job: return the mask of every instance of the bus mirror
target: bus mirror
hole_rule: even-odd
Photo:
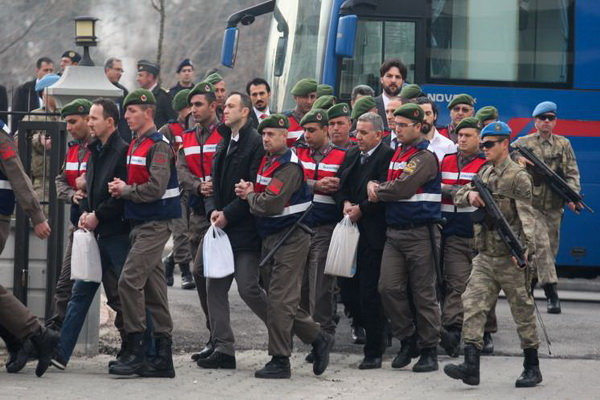
[[[274,69],[274,76],[278,77],[282,75],[285,63],[286,54],[287,50],[287,36],[283,36],[278,38],[277,47],[275,58]]]
[[[341,57],[352,58],[354,55],[355,39],[357,30],[358,18],[356,15],[347,15],[339,17],[338,25],[335,50],[336,56]]]
[[[237,27],[230,27],[225,30],[222,46],[221,64],[232,69],[234,67],[237,50],[238,39],[239,31]]]

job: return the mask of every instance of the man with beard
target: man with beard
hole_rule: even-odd
[[[427,97],[422,96],[414,99],[413,102],[420,106],[424,113],[424,119],[422,127],[422,132],[430,143],[429,148],[427,148],[435,154],[440,162],[446,154],[448,154],[456,152],[457,148],[456,144],[451,140],[441,135],[434,126],[437,119],[438,113],[435,103]]]
[[[272,112],[269,105],[271,94],[271,89],[269,83],[265,80],[261,78],[255,78],[246,84],[246,92],[250,98],[252,103],[252,111],[250,114],[250,120],[254,129],[256,129],[261,121],[269,116]]]
[[[386,116],[386,108],[389,101],[394,97],[398,96],[406,78],[407,72],[407,68],[400,59],[391,59],[384,61],[380,68],[380,81],[383,90],[382,94],[375,98],[377,110],[383,121],[385,130],[389,129]]]

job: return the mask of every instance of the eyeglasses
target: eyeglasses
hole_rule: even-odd
[[[556,117],[555,115],[548,114],[546,115],[540,115],[536,117],[538,119],[544,121],[553,121],[557,118]]]
[[[495,144],[504,141],[502,140],[498,140],[492,141],[494,140],[488,140],[490,141],[486,141],[479,144],[480,149],[490,149],[495,146]]]
[[[457,106],[453,108],[452,111],[457,112],[461,112],[466,113],[471,112],[472,109],[469,107],[463,107]]]
[[[416,125],[416,123],[407,124],[405,123],[395,123],[396,128],[405,128],[407,127]]]

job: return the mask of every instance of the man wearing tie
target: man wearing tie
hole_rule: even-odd
[[[261,121],[268,117],[272,112],[269,105],[271,94],[271,89],[269,83],[265,80],[261,78],[255,78],[246,84],[246,94],[250,97],[252,104],[252,109],[250,113],[249,118],[253,128],[256,129]]]

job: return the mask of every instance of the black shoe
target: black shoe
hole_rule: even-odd
[[[165,275],[167,283],[167,286],[173,286],[174,282],[174,272],[175,264],[174,260],[172,251],[169,255],[162,259],[162,261],[165,267]]]
[[[136,374],[143,377],[154,377],[175,378],[175,372],[172,359],[172,341],[170,337],[164,336],[158,336],[155,338],[156,344],[156,356],[148,360],[143,364],[142,368],[137,370]]]
[[[41,327],[38,332],[30,337],[31,342],[38,355],[38,363],[35,370],[36,376],[41,377],[46,371],[50,365],[52,357],[54,354],[55,350],[61,336],[55,331]]]
[[[51,364],[56,368],[60,370],[65,370],[67,366],[68,360],[67,360],[63,357],[62,357],[58,351],[56,351],[51,360]]]
[[[360,326],[356,326],[352,327],[352,339],[354,344],[358,344],[363,345],[366,343],[366,333],[364,328]]]
[[[466,385],[479,385],[480,379],[480,353],[474,345],[469,344],[465,346],[464,352],[465,356],[463,363],[458,365],[454,364],[448,364],[444,366],[444,371],[450,378],[462,380]]]
[[[329,363],[329,355],[334,343],[334,337],[329,334],[324,332],[320,332],[316,340],[312,343],[313,349],[314,358],[313,367],[313,373],[316,375],[321,375],[326,369]]]
[[[220,351],[214,351],[209,357],[202,359],[197,360],[197,366],[207,369],[236,369],[236,360],[235,356],[233,356],[219,352]]]
[[[20,347],[9,350],[9,358],[6,363],[5,367],[8,373],[16,373],[22,370],[26,364],[29,359],[32,352],[34,352],[33,345],[30,340],[25,340]]]
[[[312,351],[305,356],[305,361],[312,364],[314,361],[314,355]]]
[[[543,286],[544,290],[547,300],[547,312],[553,314],[561,314],[561,309],[560,300],[556,288],[556,284],[547,284]]]
[[[123,335],[121,339],[121,346],[119,352],[118,352],[115,360],[111,360],[108,364],[109,368],[117,363],[127,356],[130,351],[128,344],[128,342],[127,335]]]
[[[192,361],[197,361],[201,359],[204,359],[210,356],[214,351],[214,347],[213,343],[211,341],[207,342],[204,348],[199,352],[193,353],[191,356]]]
[[[419,354],[416,342],[416,336],[414,335],[410,337],[401,340],[401,349],[393,360],[391,364],[392,368],[402,368],[411,363],[412,358],[416,358]]]
[[[447,330],[443,327],[440,332],[441,336],[440,346],[444,349],[448,356],[455,358],[459,355],[461,332],[458,328],[450,328]]]
[[[359,364],[358,368],[362,370],[367,369],[376,369],[381,368],[382,364],[382,358],[380,357],[364,357],[364,358],[360,364]]]
[[[485,332],[483,338],[484,343],[481,352],[483,354],[492,354],[494,351],[494,346],[493,339],[490,332]]]
[[[131,333],[126,335],[129,348],[129,352],[118,361],[109,367],[109,374],[124,376],[128,376],[136,374],[144,368],[146,363],[146,360],[144,344],[144,333]]]
[[[524,350],[524,364],[523,362],[524,369],[523,371],[516,381],[515,384],[516,387],[533,387],[542,382],[542,377],[541,372],[539,368],[539,362],[537,349],[528,348]]]
[[[192,276],[191,273],[187,273],[189,274],[182,274],[182,283],[181,285],[182,289],[187,290],[191,290],[196,288],[196,285]]]
[[[291,370],[289,361],[289,357],[277,356],[273,356],[271,360],[261,369],[255,372],[255,377],[262,379],[289,379],[291,376]]]
[[[429,372],[438,370],[437,349],[435,346],[430,348],[423,348],[421,351],[421,355],[419,359],[416,364],[412,367],[413,372]]]

